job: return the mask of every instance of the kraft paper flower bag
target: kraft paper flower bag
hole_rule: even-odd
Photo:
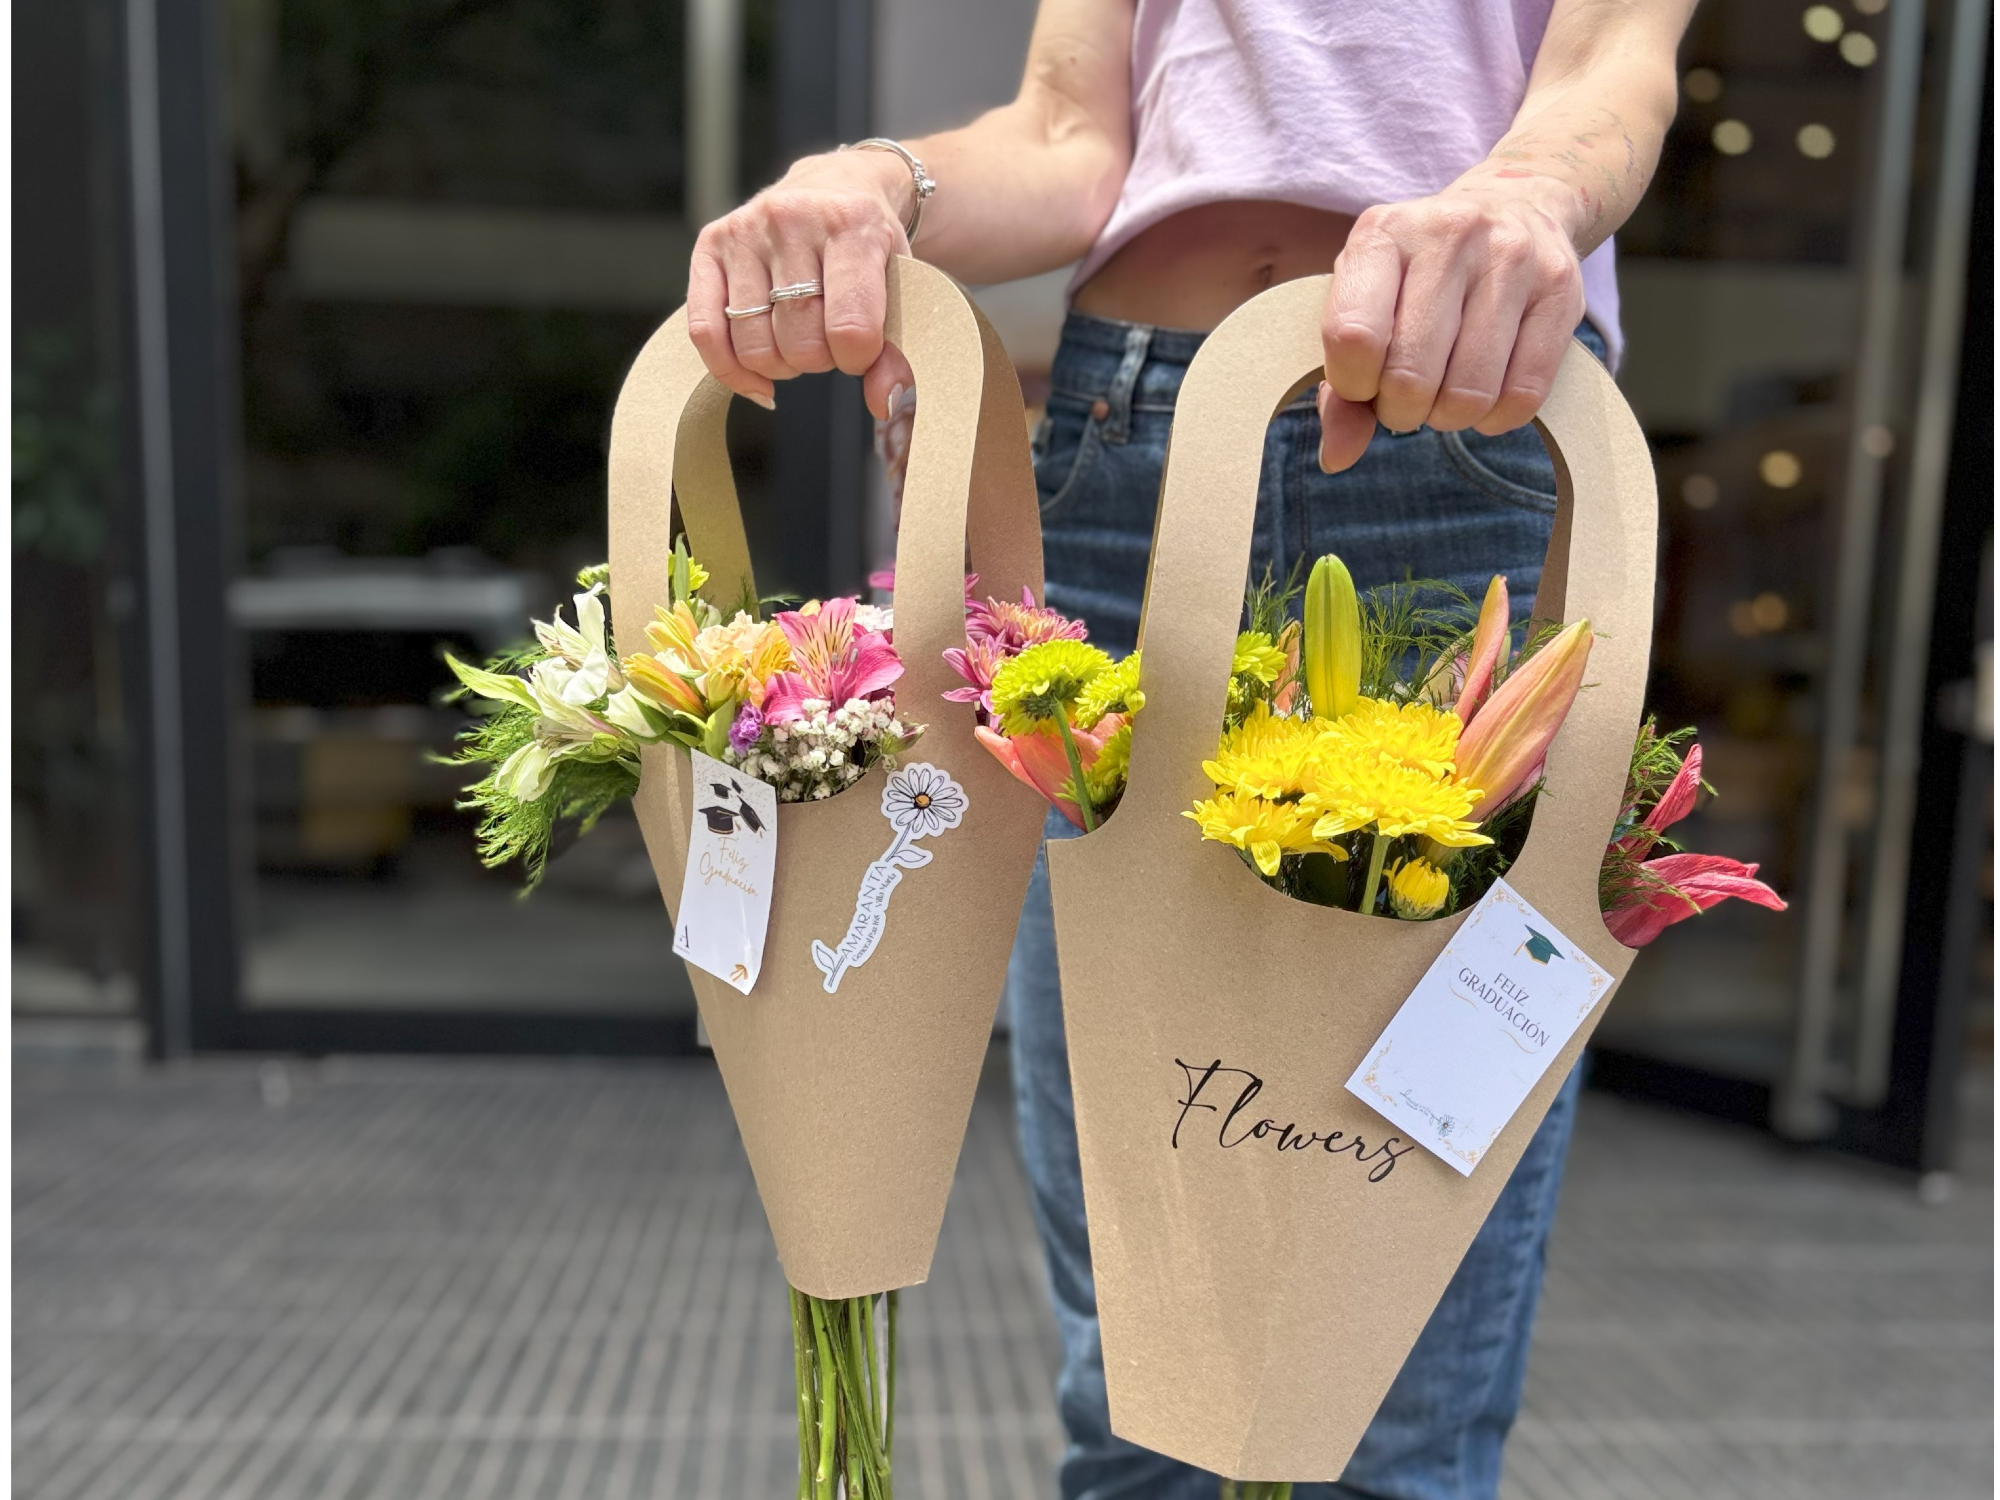
[[[788,1279],[794,1288],[821,1298],[858,1297],[925,1280],[1039,838],[1042,806],[972,741],[972,712],[941,697],[955,683],[940,653],[964,640],[966,561],[1002,589],[1042,589],[1039,528],[1018,382],[992,331],[949,277],[911,260],[891,264],[888,336],[908,357],[924,396],[909,461],[898,544],[892,637],[906,671],[894,689],[901,716],[926,728],[894,773],[879,767],[827,800],[780,805],[775,878],[761,972],[748,995],[691,965],[689,972]],[[684,310],[652,336],[625,382],[614,416],[610,460],[610,538],[614,634],[637,643],[668,593],[677,535],[710,572],[701,594],[725,610],[756,592],[724,442],[728,390],[707,376],[686,334]],[[671,908],[681,897],[696,792],[689,752],[675,744],[646,746],[635,806],[663,895]]]
[[[1632,957],[1600,917],[1599,869],[1624,799],[1647,672],[1655,559],[1655,480],[1638,426],[1603,367],[1575,345],[1538,422],[1556,461],[1561,501],[1537,603],[1547,620],[1591,622],[1585,683],[1551,745],[1525,845],[1481,904],[1431,921],[1398,921],[1295,899],[1261,880],[1246,854],[1196,835],[1186,812],[1207,797],[1230,686],[1266,426],[1274,412],[1319,378],[1324,277],[1278,286],[1240,309],[1202,346],[1180,394],[1155,541],[1142,638],[1144,711],[1132,721],[1129,776],[1117,813],[1093,833],[1049,846],[1065,1012],[1113,1430],[1123,1437],[1245,1482],[1337,1479]],[[1364,1100],[1379,1041],[1454,939],[1502,897],[1553,925],[1554,939],[1524,928],[1510,965],[1532,975],[1559,956],[1592,979],[1544,1070],[1470,1167]],[[1365,843],[1338,870],[1367,865]]]

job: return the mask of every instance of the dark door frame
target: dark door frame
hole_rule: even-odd
[[[122,0],[125,113],[125,447],[138,600],[123,644],[139,781],[137,842],[143,854],[141,1000],[155,1057],[225,1049],[311,1053],[370,1051],[656,1054],[688,1051],[694,1044],[692,1020],[627,1016],[310,1009],[250,1010],[242,1005],[240,947],[249,872],[249,758],[240,739],[248,673],[241,641],[227,614],[227,587],[242,565],[238,471],[241,444],[233,186],[225,126],[224,16],[218,0]],[[823,377],[795,395],[775,432],[773,500],[787,538],[789,573],[811,587],[859,580],[868,429],[856,380]],[[868,133],[871,46],[869,0],[779,0],[776,26],[777,148],[786,157]]]

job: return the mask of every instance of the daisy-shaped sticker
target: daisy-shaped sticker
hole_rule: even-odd
[[[921,868],[931,862],[932,854],[915,842],[957,828],[969,804],[964,789],[945,770],[925,762],[902,767],[887,779],[880,808],[895,832],[891,844],[863,873],[852,922],[837,948],[816,940],[811,944],[814,962],[824,975],[823,990],[834,994],[847,970],[867,962],[884,932],[888,902],[905,869]]]
[[[896,830],[914,840],[924,838],[958,826],[967,805],[964,790],[948,774],[927,762],[903,767],[888,778],[882,797],[882,812]]]

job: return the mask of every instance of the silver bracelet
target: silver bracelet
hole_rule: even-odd
[[[904,226],[907,240],[914,247],[921,226],[926,202],[936,190],[937,184],[929,175],[920,159],[899,142],[892,139],[876,137],[841,146],[841,150],[875,149],[890,152],[902,158],[912,172],[915,198],[912,214]]]

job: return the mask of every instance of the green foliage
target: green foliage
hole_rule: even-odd
[[[1461,648],[1476,622],[1478,603],[1456,586],[1436,580],[1407,580],[1370,589],[1362,598],[1363,634],[1361,693],[1367,696],[1399,701],[1409,697],[1408,681],[1419,671],[1440,656]]]
[[[534,802],[522,802],[497,787],[494,770],[467,788],[459,807],[481,814],[476,835],[480,861],[490,869],[517,860],[522,863],[526,877],[523,894],[531,892],[542,880],[554,835],[560,825],[572,821],[585,834],[608,809],[637,792],[639,768],[627,760],[594,761],[573,758],[557,762],[549,789]],[[534,738],[535,712],[517,705],[504,705],[481,717],[459,734],[460,751],[444,760],[446,764],[496,767]],[[491,670],[506,670],[501,665],[490,663]]]
[[[106,493],[114,468],[113,390],[107,383],[91,381],[81,367],[76,338],[66,330],[43,330],[20,337],[13,370],[13,491],[12,530],[14,551],[38,553],[49,560],[77,566],[88,565],[100,556],[107,534]]]
[[[1246,592],[1244,609],[1244,629],[1276,638],[1294,612],[1294,606],[1304,592],[1304,561],[1302,557],[1294,563],[1282,587],[1277,583],[1274,568],[1267,563],[1263,577]]]

